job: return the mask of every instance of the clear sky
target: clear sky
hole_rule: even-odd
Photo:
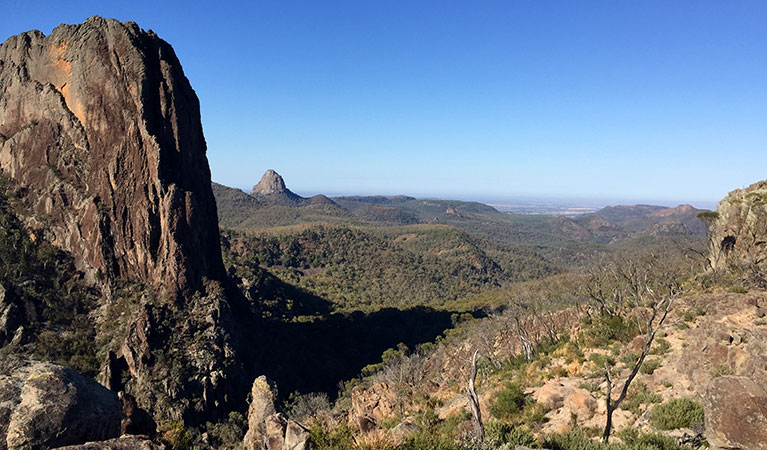
[[[213,180],[232,186],[251,187],[268,167],[277,170],[297,192],[406,194],[491,201],[526,196],[612,199],[617,201],[686,202],[708,206],[731,190],[767,178],[767,1],[446,1],[254,1],[250,2],[2,0],[0,39],[34,28],[47,33],[59,23],[79,23],[92,14],[137,22],[142,28],[151,29],[173,45],[200,100]]]

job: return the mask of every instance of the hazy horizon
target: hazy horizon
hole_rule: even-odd
[[[554,196],[527,194],[495,195],[468,195],[459,193],[439,195],[433,193],[423,192],[372,191],[361,188],[356,190],[340,191],[317,189],[294,189],[289,179],[285,179],[286,187],[300,196],[309,197],[316,195],[325,195],[329,197],[356,196],[408,196],[426,200],[453,200],[483,203],[492,206],[501,206],[530,204],[591,207],[601,208],[607,206],[646,204],[660,206],[673,207],[683,204],[689,204],[699,209],[716,209],[716,205],[721,199],[711,201],[696,199],[665,199],[602,197],[575,197],[563,195]],[[249,193],[258,180],[249,186],[233,186],[214,179],[214,182]]]
[[[80,23],[92,14],[137,22],[143,29],[151,29],[173,46],[198,97],[213,178],[231,187],[255,184],[266,166],[276,168],[296,192],[390,193],[475,200],[525,197],[590,199],[607,197],[616,201],[714,203],[732,191],[767,177],[767,2],[589,2],[515,2],[447,3],[439,1],[374,3],[346,1],[203,4],[192,7],[182,1],[113,3],[88,0],[62,8],[59,2],[9,0],[0,19],[1,39],[35,28],[47,34],[59,23]]]

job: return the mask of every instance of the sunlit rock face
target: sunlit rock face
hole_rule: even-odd
[[[188,293],[201,288],[203,278],[219,279],[223,273],[218,236],[217,219],[197,99],[170,45],[134,24],[94,17],[79,25],[60,25],[47,36],[35,30],[11,37],[0,48],[0,169],[17,183],[22,202],[29,212],[28,225],[46,229],[51,241],[72,253],[79,268],[94,279],[101,275],[145,282],[168,294]]]
[[[731,192],[719,204],[717,208],[718,216],[712,225],[711,232],[711,248],[710,263],[716,269],[725,268],[730,264],[734,264],[757,270],[764,265],[767,258],[767,181],[760,181],[744,189],[739,189]]]

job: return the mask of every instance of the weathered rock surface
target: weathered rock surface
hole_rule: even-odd
[[[550,432],[562,432],[572,427],[573,417],[579,423],[583,423],[587,420],[592,418],[597,407],[597,401],[588,390],[578,387],[578,378],[562,378],[550,380],[534,392],[533,398],[551,411],[547,415],[549,420],[544,428]]]
[[[711,381],[704,399],[706,429],[705,434],[706,439],[714,448],[733,449],[751,449],[758,450],[767,449],[767,391],[763,385],[749,378],[740,376],[724,376]]]
[[[165,445],[150,440],[142,437],[128,436],[121,436],[123,437],[97,442],[89,442],[84,444],[61,447],[58,450],[162,450],[167,449]]]
[[[767,326],[756,324],[758,305],[767,303],[767,297],[762,293],[750,293],[745,295],[730,294],[706,298],[707,310],[706,315],[699,318],[695,328],[688,331],[686,337],[688,344],[677,361],[676,370],[687,377],[698,395],[705,396],[708,384],[719,375],[741,375],[767,386]]]
[[[5,361],[0,366],[0,449],[17,449],[48,448],[114,438],[120,435],[120,423],[123,416],[117,395],[92,380],[69,369],[49,363],[13,361]]]
[[[253,383],[251,391],[251,399],[248,411],[248,429],[244,438],[244,446],[245,450],[255,450],[263,448],[266,434],[267,434],[265,420],[269,417],[276,413],[274,403],[276,397],[275,386],[269,382],[265,376],[259,376]]]
[[[260,181],[253,188],[251,194],[256,195],[268,195],[273,194],[288,193],[292,194],[292,192],[287,189],[283,179],[278,173],[271,169],[268,169],[263,175]]]
[[[170,45],[151,32],[144,32],[134,23],[94,17],[79,25],[60,25],[48,37],[35,30],[11,37],[0,46],[0,170],[15,181],[29,215],[26,222],[34,228],[46,228],[49,240],[72,253],[78,267],[94,279],[101,275],[145,282],[168,294],[189,293],[202,288],[203,278],[220,279],[224,274],[219,247],[217,220],[197,99]]]
[[[767,257],[767,181],[760,181],[746,188],[730,192],[727,197],[720,202],[717,208],[718,217],[711,226],[711,250],[710,261],[713,269],[721,269],[734,262],[740,265],[754,265],[763,266]]]
[[[266,418],[265,423],[266,430],[265,443],[265,450],[308,450],[309,431],[305,427],[279,413]]]
[[[248,428],[243,443],[244,450],[306,450],[308,446],[309,432],[304,426],[280,413],[275,412],[276,387],[264,376],[260,376],[254,381],[251,392],[251,400],[248,412]]]
[[[396,395],[389,387],[386,383],[379,382],[375,384],[368,389],[360,389],[357,385],[352,389],[351,398],[352,405],[349,414],[349,421],[351,425],[355,426],[364,432],[369,431],[379,424],[386,418],[392,416],[395,410],[396,399]]]
[[[221,257],[217,217],[197,99],[170,45],[151,32],[143,31],[134,23],[94,17],[79,25],[60,25],[47,36],[35,30],[11,37],[0,46],[0,172],[11,179],[22,207],[26,226],[55,245],[69,252],[90,283],[102,287],[103,302],[93,316],[100,322],[110,322],[101,327],[99,339],[112,353],[105,365],[102,380],[110,389],[131,393],[139,407],[164,420],[214,419],[245,397],[239,378],[242,367],[233,336],[236,323],[230,312],[230,298],[224,291],[225,272]],[[144,295],[115,306],[118,288],[128,283],[148,286]],[[0,318],[9,330],[14,327],[13,311],[0,305]]]

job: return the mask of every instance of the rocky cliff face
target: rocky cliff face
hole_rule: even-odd
[[[713,269],[720,269],[734,265],[744,267],[750,272],[762,270],[767,259],[767,181],[762,181],[752,185],[745,189],[730,192],[727,197],[720,202],[717,208],[718,217],[714,220],[711,230],[711,250],[710,261]]]
[[[100,381],[110,389],[130,393],[141,408],[148,409],[159,421],[195,418],[198,422],[224,414],[232,403],[245,400],[237,390],[241,367],[232,330],[242,318],[232,319],[230,298],[224,287],[225,273],[221,257],[217,217],[197,99],[170,45],[132,23],[94,17],[79,25],[60,25],[47,36],[33,30],[10,38],[0,46],[0,172],[12,180],[22,220],[35,235],[69,252],[90,283],[101,287],[104,295],[98,308],[89,315],[97,320],[99,353],[108,355]]]
[[[27,225],[45,229],[51,241],[75,255],[77,267],[94,279],[101,275],[144,282],[168,294],[190,293],[201,288],[203,278],[219,279],[224,272],[219,249],[217,220],[197,99],[171,47],[151,32],[143,32],[136,24],[94,17],[79,25],[60,25],[48,37],[35,30],[9,38],[0,48],[0,170],[15,180],[28,212]]]

